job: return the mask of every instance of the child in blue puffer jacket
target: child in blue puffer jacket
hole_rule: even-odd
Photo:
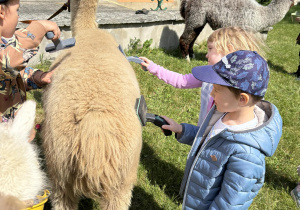
[[[277,108],[269,102],[262,100],[266,92],[269,79],[269,70],[266,62],[256,51],[236,51],[222,58],[219,62],[212,66],[200,66],[193,68],[192,72],[195,78],[213,84],[211,95],[214,99],[215,104],[206,117],[201,127],[183,123],[179,124],[169,118],[164,117],[170,125],[165,125],[161,128],[175,132],[178,141],[192,146],[187,159],[186,167],[180,191],[184,195],[182,209],[248,209],[257,194],[263,185],[265,174],[265,157],[273,156],[282,134],[282,120]]]

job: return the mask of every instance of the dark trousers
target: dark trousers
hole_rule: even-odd
[[[297,72],[293,73],[297,76],[296,77],[300,78],[300,50],[299,52],[299,63]]]

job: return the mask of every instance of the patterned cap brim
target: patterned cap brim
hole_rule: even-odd
[[[212,65],[207,65],[205,66],[198,66],[193,68],[192,71],[193,76],[197,79],[201,81],[213,84],[215,84],[227,86],[232,86],[221,78],[212,67]]]

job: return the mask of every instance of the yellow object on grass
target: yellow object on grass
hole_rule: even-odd
[[[40,202],[38,203],[37,204],[32,206],[33,207],[26,208],[26,210],[42,210],[44,209],[44,205],[48,200],[48,196],[49,198],[50,192],[48,190],[44,190],[44,195],[42,196],[37,196],[37,200]]]

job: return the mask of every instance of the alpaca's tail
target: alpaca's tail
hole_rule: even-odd
[[[80,182],[74,185],[74,191],[84,192],[84,196],[92,198],[97,198],[99,191],[105,196],[112,197],[111,192],[117,192],[121,180],[124,180],[133,169],[133,162],[136,162],[136,168],[139,162],[133,160],[136,156],[135,160],[139,160],[141,140],[141,131],[140,122],[137,120],[132,120],[128,123],[128,118],[123,118],[112,112],[90,111],[85,115],[77,125],[76,138],[71,141],[78,142],[75,146],[73,151],[71,163],[76,163],[75,167],[77,171],[76,177],[82,177]],[[128,179],[133,179],[132,177],[128,177]]]
[[[13,196],[1,195],[1,192],[0,195],[0,209],[3,210],[18,210],[25,209],[26,207],[24,203],[17,198]]]
[[[185,19],[186,11],[187,0],[181,0],[180,9],[180,13],[183,19]]]
[[[98,0],[71,0],[71,25],[73,36],[75,36],[77,32],[89,29],[97,28],[98,26],[96,22],[96,13],[98,4]]]

